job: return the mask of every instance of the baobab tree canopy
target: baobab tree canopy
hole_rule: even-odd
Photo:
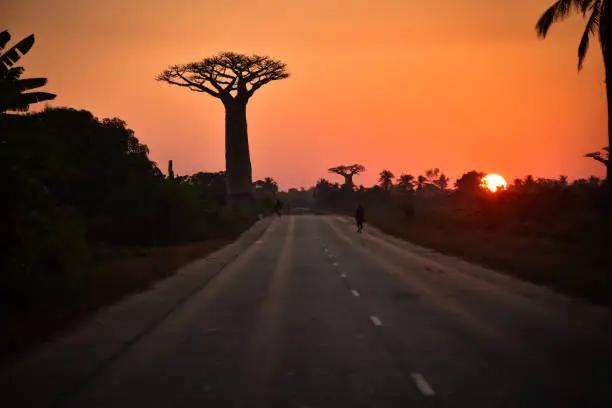
[[[286,78],[290,75],[286,70],[286,64],[266,56],[253,55],[248,56],[231,52],[224,52],[212,57],[206,58],[201,61],[177,65],[173,65],[158,75],[157,80],[184,87],[197,92],[204,92],[223,100],[231,98],[242,99],[246,101],[260,88],[269,82]]]
[[[284,63],[266,56],[253,55],[249,56],[230,52],[225,52],[215,56],[203,59],[202,61],[179,65],[175,65],[170,67],[157,76],[157,80],[187,88],[193,91],[206,93],[221,100],[225,107],[226,169],[228,189],[229,195],[237,197],[250,197],[252,193],[252,171],[250,159],[246,114],[246,106],[249,100],[257,90],[267,83],[289,77]]]
[[[359,164],[355,164],[347,166],[343,165],[335,167],[329,168],[328,171],[332,173],[339,174],[345,178],[345,182],[342,188],[348,188],[352,189],[354,185],[353,182],[353,176],[360,173],[364,172],[366,170],[364,166]]]

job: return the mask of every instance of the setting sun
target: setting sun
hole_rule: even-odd
[[[507,187],[507,183],[505,179],[501,176],[497,174],[488,174],[482,179],[481,186],[488,189],[492,192],[496,192],[499,188],[504,189]]]

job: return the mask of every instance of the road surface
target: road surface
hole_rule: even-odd
[[[342,217],[304,215],[262,220],[235,245],[189,267],[145,293],[134,296],[98,314],[87,324],[0,371],[0,405],[5,407],[42,406],[81,407],[263,407],[612,407],[611,313],[607,309],[591,306],[492,271],[400,241],[367,226],[364,234],[357,234],[351,221]]]

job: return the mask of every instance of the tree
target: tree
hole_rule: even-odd
[[[173,165],[173,161],[171,160],[169,160],[168,165],[168,179],[173,180],[175,175],[174,176]]]
[[[443,172],[433,183],[441,190],[445,190],[448,187],[449,179]]]
[[[393,179],[395,178],[394,174],[391,171],[387,170],[382,170],[379,176],[379,182],[382,188],[387,191],[390,189],[393,184]]]
[[[410,192],[414,191],[415,187],[415,180],[414,176],[408,174],[404,174],[399,177],[398,182],[398,188],[402,191],[410,191]]]
[[[482,179],[486,174],[482,172],[472,171],[464,174],[456,181],[455,185],[460,193],[470,195],[475,195],[482,190]]]
[[[607,174],[609,174],[610,168],[610,148],[608,147],[604,147],[601,152],[599,151],[586,154],[585,157],[589,157],[605,165],[607,170]],[[608,176],[608,180],[611,180],[610,178]]]
[[[15,67],[14,64],[31,49],[35,42],[34,33],[22,40],[6,52],[2,53],[3,49],[7,45],[11,38],[9,31],[5,30],[0,33],[0,114],[10,111],[27,111],[30,105],[35,103],[54,99],[57,95],[45,92],[26,92],[44,86],[47,82],[47,78],[38,78],[20,79],[24,71],[24,67]]]
[[[201,61],[171,66],[156,77],[157,81],[164,81],[170,84],[188,88],[193,91],[205,93],[220,99],[225,108],[225,127],[226,169],[229,194],[233,197],[252,197],[252,173],[247,130],[246,107],[250,99],[258,89],[270,82],[287,78],[289,74],[286,69],[286,64],[266,56],[253,55],[248,56],[231,52],[224,52],[212,57],[206,58]]]
[[[277,194],[279,189],[278,190],[278,185],[276,181],[272,178],[271,177],[267,177],[263,180],[257,180],[254,184],[257,190],[258,189],[259,189],[267,194],[272,195],[272,196]]]
[[[342,176],[345,178],[345,182],[341,188],[348,190],[353,191],[354,187],[353,178],[354,175],[358,175],[366,170],[364,166],[360,164],[355,164],[347,166],[343,165],[335,167],[328,169],[329,173],[334,173]]]
[[[431,184],[435,184],[435,180],[437,180],[440,174],[440,172],[439,168],[434,168],[436,169],[432,169],[426,170],[425,177],[427,178],[427,182]]]
[[[611,1],[607,0],[557,0],[542,16],[536,26],[537,34],[544,39],[553,23],[563,20],[573,11],[582,14],[585,18],[588,16],[587,24],[578,48],[578,70],[582,69],[583,63],[590,44],[590,40],[592,36],[598,36],[602,50],[605,72],[606,91],[608,106],[608,146],[612,146],[612,83],[612,13],[607,12],[612,6]],[[607,166],[607,179],[612,181],[612,166]],[[608,183],[610,188],[612,188],[612,183]]]
[[[426,183],[427,179],[425,176],[421,175],[419,175],[417,179],[417,191],[422,191]]]

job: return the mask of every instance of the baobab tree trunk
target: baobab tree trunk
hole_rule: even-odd
[[[250,158],[247,127],[246,110],[247,102],[235,99],[224,101],[225,111],[225,116],[226,174],[228,190],[230,199],[239,201],[252,199],[252,170]]]
[[[353,179],[353,175],[351,174],[344,174],[345,180],[345,182],[343,186],[342,187],[347,190],[349,191],[353,191],[354,186]]]

